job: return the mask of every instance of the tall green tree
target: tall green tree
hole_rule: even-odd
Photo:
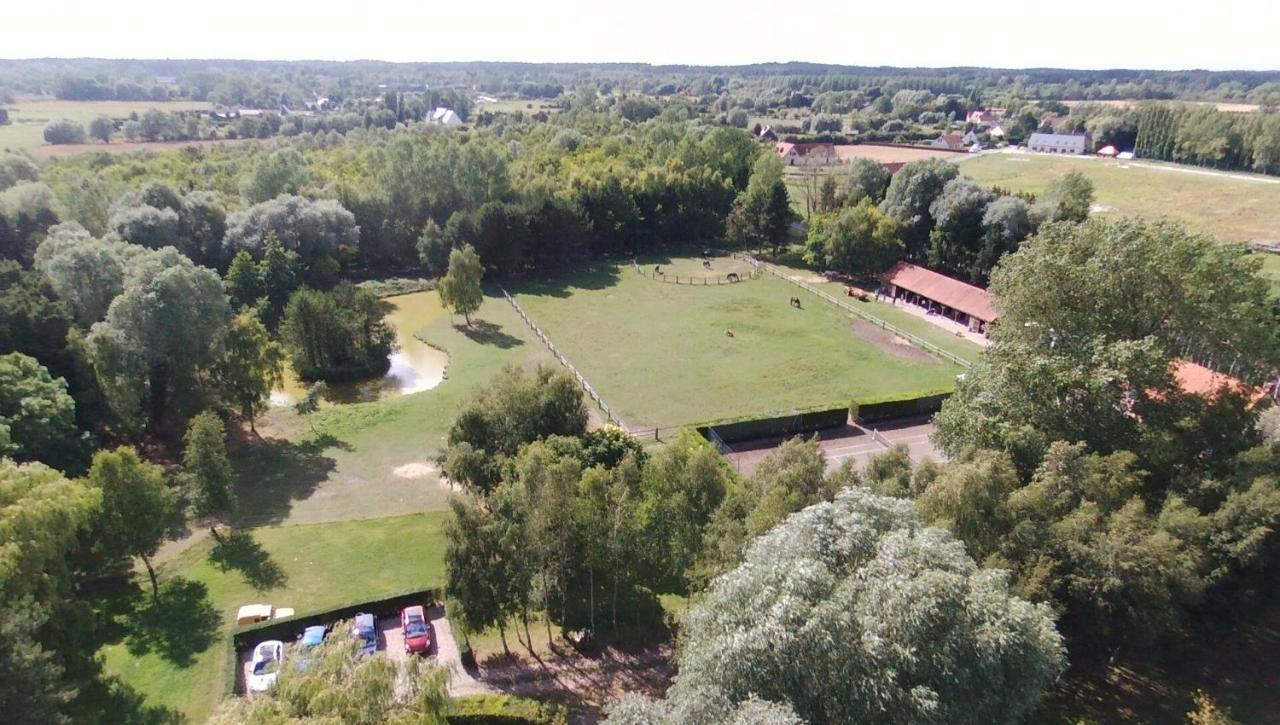
[[[935,222],[930,210],[934,202],[942,193],[944,186],[958,175],[957,165],[942,159],[929,159],[920,161],[908,162],[892,176],[880,208],[902,226],[904,239],[911,254],[917,258],[923,255]]]
[[[252,432],[256,433],[255,420],[268,409],[271,391],[282,383],[284,352],[282,347],[271,338],[265,326],[251,310],[243,310],[233,318],[226,332],[223,356],[216,369],[222,397],[235,410],[242,420],[248,422]]]
[[[20,461],[40,461],[60,469],[76,466],[81,441],[75,422],[75,404],[68,392],[65,379],[51,377],[48,371],[33,358],[19,352],[0,355],[0,453]]]
[[[448,270],[438,287],[441,302],[455,314],[462,313],[469,327],[471,323],[470,314],[478,310],[483,302],[483,292],[481,286],[483,270],[479,256],[471,245],[450,251]]]
[[[741,565],[717,579],[685,618],[685,640],[678,656],[679,676],[662,702],[650,706],[651,722],[703,721],[703,714],[729,710],[752,696],[788,706],[806,722],[1017,722],[1032,712],[1066,667],[1063,646],[1048,606],[1031,604],[1009,593],[1004,574],[978,567],[947,532],[922,526],[910,503],[854,488],[795,514],[751,545]]]
[[[140,458],[133,448],[122,447],[114,450],[102,450],[94,455],[86,482],[100,493],[102,502],[101,511],[95,523],[97,530],[96,538],[102,548],[102,553],[109,559],[138,557],[144,563],[152,584],[153,601],[158,601],[158,581],[151,559],[165,538],[176,514],[176,498],[166,483],[163,469]]]
[[[389,364],[388,358],[395,344],[395,333],[384,320],[383,303],[370,292],[345,281],[329,292],[303,288],[293,294],[286,309],[280,332],[294,370],[302,378],[308,380],[323,379],[329,381],[358,379],[385,372]]]
[[[900,231],[897,223],[878,209],[867,197],[853,206],[843,208],[835,214],[818,216],[811,221],[805,255],[806,262],[820,269],[827,269],[858,277],[873,277],[886,271],[906,254],[906,249],[899,237]]]
[[[230,516],[236,509],[235,476],[226,452],[226,433],[222,420],[213,411],[206,411],[193,417],[188,425],[184,441],[183,460],[183,471],[194,490],[194,509],[197,516],[213,519]],[[215,539],[219,538],[215,525],[211,524],[210,530]]]

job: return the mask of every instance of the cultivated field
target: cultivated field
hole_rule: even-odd
[[[816,406],[844,407],[855,397],[909,393],[951,387],[960,369],[844,313],[833,310],[805,291],[771,276],[729,285],[690,286],[664,283],[639,274],[630,267],[601,266],[546,282],[530,282],[511,289],[518,301],[630,427],[669,426],[742,416],[762,416]],[[688,264],[688,260],[640,260],[643,266]],[[793,308],[787,300],[799,296],[804,309]],[[717,257],[712,272],[731,261]]]
[[[1043,192],[1052,181],[1071,170],[1082,172],[1094,183],[1096,191],[1096,214],[1126,214],[1152,219],[1164,217],[1182,222],[1196,231],[1215,235],[1225,240],[1280,241],[1280,179],[1254,175],[1225,173],[1192,167],[1083,157],[1051,156],[1022,153],[994,153],[960,158],[960,171],[985,185],[996,185],[1018,191]]]
[[[44,97],[20,97],[14,104],[4,106],[9,112],[11,125],[0,126],[0,150],[29,151],[45,145],[43,137],[43,129],[51,120],[66,119],[77,121],[86,126],[97,116],[105,115],[115,119],[128,118],[131,113],[141,114],[152,108],[168,111],[177,111],[211,108],[210,104],[202,102],[176,101],[69,101],[51,99]]]
[[[868,144],[836,145],[837,156],[842,161],[848,161],[857,158],[868,158],[881,163],[901,163],[932,158],[955,158],[962,154],[959,152],[921,147]]]
[[[1238,113],[1246,113],[1258,111],[1261,107],[1257,104],[1225,102],[1197,101],[1175,101],[1175,103],[1183,103],[1191,105],[1212,106],[1218,111]],[[1107,100],[1101,101],[1079,100],[1069,100],[1062,102],[1069,107],[1084,104],[1097,104],[1110,106],[1125,107],[1133,106],[1143,102],[1139,100]]]

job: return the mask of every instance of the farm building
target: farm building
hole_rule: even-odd
[[[999,120],[996,115],[987,110],[976,110],[970,112],[966,118],[966,122],[974,124],[983,127],[995,125]]]
[[[1108,145],[1099,149],[1095,152],[1098,157],[1115,158],[1119,155],[1119,151],[1112,145]]]
[[[966,147],[965,140],[961,134],[955,133],[947,133],[939,136],[928,145],[932,148],[954,150],[961,150]]]
[[[1237,394],[1247,400],[1250,406],[1255,406],[1267,397],[1266,390],[1253,386],[1227,374],[1221,373],[1191,361],[1183,359],[1175,362],[1174,377],[1180,389],[1184,392],[1213,399],[1225,391]]]
[[[932,313],[942,315],[968,327],[973,332],[986,333],[998,317],[987,291],[983,288],[954,279],[908,262],[898,262],[883,278],[884,287],[891,298],[924,307]]]
[[[819,166],[837,163],[838,159],[834,145],[829,143],[799,143],[779,142],[775,147],[777,152],[786,166]]]
[[[1085,153],[1088,142],[1088,135],[1039,133],[1033,133],[1028,142],[1028,149],[1034,152],[1043,153],[1079,155]]]
[[[441,107],[437,107],[432,113],[429,120],[433,123],[450,127],[454,127],[462,125],[462,120],[453,110]]]

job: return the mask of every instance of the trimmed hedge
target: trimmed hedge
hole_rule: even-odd
[[[931,391],[912,394],[908,397],[878,397],[853,401],[848,412],[850,417],[860,423],[867,423],[931,415],[939,411],[943,402],[953,394],[949,391]]]
[[[791,414],[786,416],[705,425],[697,428],[704,438],[711,439],[711,429],[726,443],[778,436],[786,436],[843,426],[848,423],[849,411],[846,407]]]
[[[452,724],[481,725],[564,725],[567,721],[567,713],[562,706],[521,697],[505,695],[482,695],[461,697],[452,700],[447,721]]]
[[[404,607],[416,604],[429,606],[439,601],[439,592],[435,589],[421,589],[403,592],[375,600],[349,603],[328,609],[280,620],[272,620],[242,627],[234,631],[231,636],[233,648],[237,651],[262,641],[274,639],[285,641],[293,639],[309,626],[330,624],[336,621],[353,617],[357,613],[370,613],[380,617],[395,615]]]

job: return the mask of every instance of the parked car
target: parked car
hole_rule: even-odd
[[[276,640],[270,640],[258,644],[254,649],[247,681],[247,687],[250,692],[263,692],[271,688],[275,684],[278,672],[282,664],[284,647],[283,642]]]
[[[424,606],[410,606],[401,611],[401,620],[404,639],[404,645],[406,653],[428,653],[431,645],[430,631],[425,616]]]
[[[359,656],[367,656],[372,654],[377,650],[378,642],[378,634],[374,615],[366,613],[357,613],[355,617],[352,632],[360,641]]]
[[[276,608],[268,604],[251,604],[240,607],[237,614],[237,626],[243,626],[273,619],[281,619],[294,616],[294,610],[290,608]]]
[[[317,625],[308,627],[305,629],[299,640],[297,655],[298,657],[298,669],[305,671],[310,665],[311,660],[309,651],[318,646],[323,642],[327,633],[327,628],[324,626]]]

